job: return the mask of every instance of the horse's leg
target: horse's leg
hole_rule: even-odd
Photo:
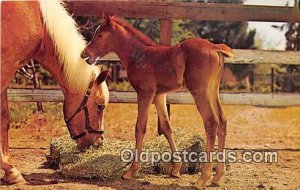
[[[217,97],[216,100],[216,105],[218,109],[217,113],[218,115],[219,120],[219,124],[217,132],[218,142],[218,151],[221,152],[224,150],[225,146],[225,141],[227,133],[227,119],[223,110],[219,97]],[[220,185],[220,181],[222,177],[225,173],[225,162],[218,162],[217,165],[216,169],[216,173],[213,178],[212,180],[212,184],[216,186],[218,186]]]
[[[160,129],[166,138],[170,146],[172,152],[176,152],[177,150],[176,144],[174,143],[172,129],[168,115],[166,104],[166,95],[165,93],[163,94],[159,94],[155,96],[154,102],[156,109],[158,113],[159,119],[161,125]],[[181,162],[174,162],[173,165],[172,169],[171,174],[173,177],[179,177],[180,175]]]
[[[132,162],[131,166],[128,171],[127,171],[123,174],[122,179],[130,180],[128,179],[130,179],[137,173],[141,166],[140,165],[139,157],[143,147],[143,141],[146,131],[147,122],[150,106],[154,98],[155,94],[156,93],[146,93],[144,94],[138,93],[138,114],[135,132],[136,146],[136,150],[135,148],[136,153],[135,155],[137,156],[133,162]]]
[[[219,62],[221,65],[221,69],[218,75],[217,80],[215,80],[211,90],[209,91],[212,93],[213,103],[216,110],[215,110],[217,115],[219,119],[219,125],[217,130],[218,144],[218,150],[219,152],[223,152],[225,148],[225,141],[227,133],[227,119],[221,104],[219,96],[219,88],[222,77],[222,75],[224,68],[224,58],[219,52],[218,54],[219,58]],[[211,183],[215,186],[219,186],[222,176],[224,176],[225,172],[225,162],[218,162],[217,165],[216,169],[216,173],[213,178]]]
[[[9,125],[9,114],[8,105],[7,94],[7,90],[4,90],[1,95],[1,140],[0,145],[1,143],[0,152],[0,164],[1,168],[5,171],[4,181],[8,183],[9,184],[21,183],[25,183],[26,182],[19,171],[13,166],[9,157],[8,133]]]
[[[212,172],[212,165],[211,160],[209,160],[214,149],[214,146],[216,137],[217,129],[219,124],[219,120],[215,112],[215,109],[210,96],[208,90],[200,91],[195,90],[192,94],[195,100],[195,101],[197,108],[201,115],[203,120],[206,133],[206,145],[207,161],[209,161],[204,163],[203,162],[201,175],[199,179],[196,183],[195,186],[200,189],[205,188],[206,182],[210,179]]]

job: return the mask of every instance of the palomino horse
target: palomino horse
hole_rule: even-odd
[[[5,173],[4,179],[8,184],[26,182],[21,174],[12,164],[9,157],[8,134],[9,118],[7,94],[7,90],[9,82],[13,77],[15,72],[31,59],[37,60],[44,68],[48,70],[59,83],[65,96],[64,107],[64,114],[66,123],[72,138],[77,141],[78,149],[82,150],[92,145],[100,145],[103,140],[103,119],[104,109],[108,102],[109,95],[107,85],[103,81],[106,79],[107,71],[100,73],[100,68],[88,65],[80,58],[80,54],[86,44],[82,37],[77,30],[74,20],[70,17],[60,2],[55,0],[47,1],[41,0],[40,2],[36,1],[2,2],[1,7],[2,12],[1,17],[1,61],[1,135],[0,164]]]
[[[178,151],[173,140],[171,127],[166,108],[166,93],[177,89],[185,84],[187,88],[194,98],[197,107],[203,119],[206,132],[206,150],[208,154],[213,153],[216,136],[218,136],[218,148],[220,152],[225,148],[226,125],[226,118],[219,99],[219,86],[224,66],[224,57],[229,57],[233,56],[232,51],[229,47],[223,44],[212,44],[206,40],[194,38],[186,40],[176,46],[170,47],[156,44],[125,21],[117,17],[111,17],[105,13],[104,22],[96,31],[92,40],[85,49],[82,54],[82,58],[85,58],[90,65],[99,57],[103,56],[111,51],[115,52],[119,57],[122,63],[127,69],[129,81],[137,93],[138,99],[138,114],[136,126],[136,147],[137,155],[141,153],[146,128],[149,109],[152,102],[155,104],[159,117],[161,125],[160,131],[164,134],[173,152]],[[207,162],[203,164],[201,176],[195,186],[202,189],[212,174],[211,162]],[[128,171],[123,174],[123,179],[131,179],[137,172],[140,168],[140,163],[136,157]],[[213,183],[218,184],[225,171],[225,163],[218,163],[216,173],[213,179]],[[179,176],[181,163],[175,161],[170,175]]]

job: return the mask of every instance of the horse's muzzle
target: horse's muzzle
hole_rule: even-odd
[[[84,152],[91,147],[98,148],[102,146],[104,142],[104,136],[102,135],[98,136],[98,134],[96,138],[95,137],[91,138],[93,136],[89,136],[91,135],[95,136],[92,134],[90,134],[85,137],[82,138],[84,139],[79,139],[77,144],[77,150],[81,151],[79,152]],[[86,138],[88,139],[85,139]]]
[[[92,145],[93,147],[98,148],[102,146],[103,146],[104,141],[104,137],[102,134],[101,136],[97,138],[97,139]]]

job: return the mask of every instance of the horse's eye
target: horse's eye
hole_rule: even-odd
[[[97,105],[98,109],[101,111],[103,111],[105,109],[105,105]]]

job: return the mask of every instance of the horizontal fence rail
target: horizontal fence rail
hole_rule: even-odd
[[[293,22],[300,22],[300,10],[294,7],[261,6],[245,5],[240,4],[210,3],[190,3],[168,2],[156,2],[134,1],[109,1],[105,0],[89,1],[90,0],[75,1],[65,0],[67,6],[71,13],[77,16],[103,16],[103,11],[107,11],[112,14],[117,13],[119,16],[131,18],[143,18],[166,19],[180,19],[205,20],[210,21],[214,20],[219,21],[248,21]]]
[[[221,93],[220,98],[223,104],[238,105],[244,105],[267,106],[275,107],[278,106],[300,106],[300,94],[284,93],[272,93],[268,94],[256,93]],[[14,102],[34,102],[38,101],[45,102],[63,102],[64,98],[62,91],[57,89],[53,90],[54,89],[8,89],[8,100]],[[137,103],[137,96],[135,92],[126,92],[110,91],[110,103]],[[167,96],[167,104],[194,104],[194,101],[191,95],[187,92],[179,92],[177,93],[169,93]]]
[[[228,3],[198,3],[190,2],[188,3],[151,1],[153,2],[131,0],[127,1],[118,0],[110,1],[105,0],[91,1],[89,0],[75,1],[65,0],[70,13],[77,16],[97,16],[102,17],[104,11],[114,14],[117,13],[120,17],[135,18],[144,18],[159,19],[161,27],[161,43],[168,46],[171,42],[172,33],[170,24],[172,19],[183,19],[217,21],[242,21],[287,22],[300,22],[300,10],[297,6],[293,7],[264,6],[248,5]],[[235,57],[226,60],[226,63],[235,64],[277,64],[300,65],[300,52],[294,51],[272,51],[250,50],[234,50]],[[118,57],[112,54],[101,59],[104,61],[119,61]]]
[[[234,49],[233,51],[235,56],[232,58],[225,59],[226,64],[277,64],[296,65],[300,65],[300,51],[281,51],[259,50],[250,50]],[[110,53],[100,59],[102,61],[120,61],[118,56],[114,53]]]

